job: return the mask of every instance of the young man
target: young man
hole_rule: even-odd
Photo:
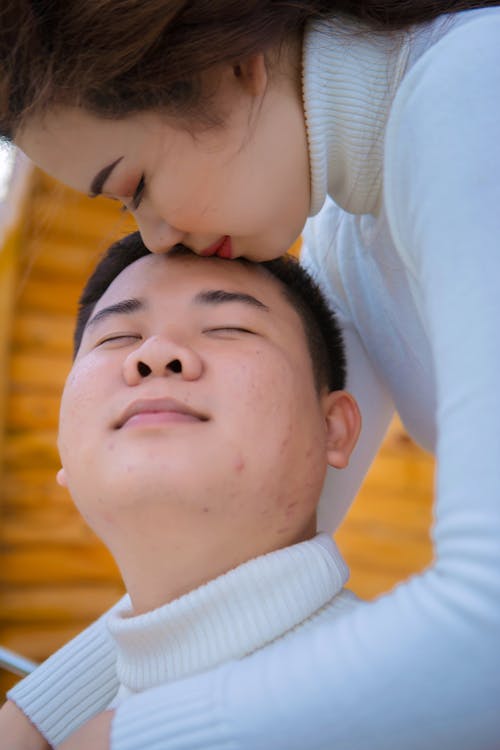
[[[331,538],[316,532],[316,509],[328,464],[343,469],[357,440],[361,420],[355,400],[344,391],[345,363],[341,336],[334,319],[313,283],[292,259],[263,264],[198,257],[180,247],[167,255],[150,255],[137,234],[117,243],[100,263],[84,290],[75,335],[75,359],[62,396],[58,445],[63,465],[58,480],[68,488],[82,515],[110,549],[119,567],[129,594],[106,617],[103,653],[95,659],[93,711],[82,707],[78,717],[60,717],[47,739],[55,745],[99,709],[119,706],[125,698],[158,685],[195,675],[297,635],[298,631],[319,627],[354,606],[354,597],[343,589],[348,572]],[[60,690],[76,677],[59,675]]]

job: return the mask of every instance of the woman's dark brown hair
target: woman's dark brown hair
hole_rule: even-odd
[[[234,65],[256,52],[265,52],[302,32],[306,23],[312,20],[344,15],[356,18],[373,29],[396,30],[431,19],[439,14],[499,4],[498,0],[330,0],[2,0],[0,10],[0,135],[11,139],[25,120],[58,104],[78,105],[102,117],[118,118],[134,112],[158,108],[197,121],[210,111],[201,79],[203,72],[228,63]]]

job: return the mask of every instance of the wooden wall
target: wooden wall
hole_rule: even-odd
[[[36,171],[24,214],[22,247],[19,253],[9,359],[7,363],[8,381],[0,491],[0,644],[40,661],[84,627],[122,594],[122,586],[115,566],[107,551],[79,517],[66,492],[56,485],[55,476],[59,466],[56,448],[56,433],[60,392],[70,366],[72,330],[77,301],[83,282],[99,254],[116,238],[135,228],[119,211],[117,205],[103,199],[90,200],[60,186]]]
[[[111,201],[82,197],[35,171],[25,212],[22,249],[18,259],[14,316],[8,361],[2,363],[8,374],[3,460],[0,469],[0,644],[40,661],[102,613],[123,591],[113,560],[74,509],[65,491],[54,483],[59,464],[55,445],[59,395],[70,365],[72,329],[77,297],[96,258],[113,240],[134,228]],[[409,441],[400,425],[395,422],[363,489],[336,538],[351,568],[351,588],[364,597],[371,598],[427,565],[431,558],[429,538],[433,461]],[[0,675],[0,696],[13,679]]]

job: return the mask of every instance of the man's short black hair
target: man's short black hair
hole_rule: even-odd
[[[330,391],[341,390],[345,387],[346,373],[346,359],[341,331],[334,315],[319,288],[306,271],[292,256],[284,256],[275,260],[257,263],[241,258],[230,261],[250,266],[260,266],[278,280],[286,298],[301,318],[310,352],[316,386],[320,393],[325,387]],[[74,336],[74,357],[77,355],[86,325],[97,303],[116,277],[127,267],[137,260],[152,253],[144,245],[139,232],[135,232],[116,242],[109,248],[98,263],[86,284],[79,301],[79,307]],[[168,253],[178,255],[191,255],[192,251],[182,245],[177,245]]]

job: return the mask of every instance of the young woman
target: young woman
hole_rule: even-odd
[[[9,1],[1,12],[1,127],[39,166],[79,190],[120,199],[135,215],[147,246],[158,253],[181,241],[198,253],[265,260],[279,255],[298,237],[309,214],[304,260],[326,290],[344,325],[349,357],[350,388],[361,404],[365,427],[341,506],[330,508],[325,493],[323,527],[333,530],[353,497],[395,406],[413,437],[436,453],[435,563],[423,574],[310,638],[300,637],[250,658],[131,698],[114,715],[102,714],[117,687],[105,621],[99,621],[16,688],[10,696],[53,746],[84,724],[63,746],[120,750],[202,748],[250,750],[389,749],[491,750],[500,744],[500,352],[498,328],[500,317],[500,10],[495,2],[401,2],[377,0],[328,2],[245,1],[89,0],[46,4]],[[13,748],[45,744],[11,703],[2,722]]]

